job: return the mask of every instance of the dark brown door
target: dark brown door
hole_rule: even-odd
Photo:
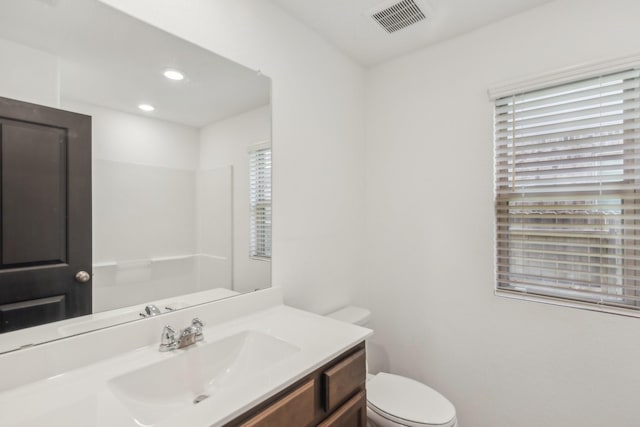
[[[91,279],[91,117],[0,97],[0,333],[91,313],[92,295]]]

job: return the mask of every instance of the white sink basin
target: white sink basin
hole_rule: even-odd
[[[267,334],[255,331],[245,331],[220,340],[211,342],[201,342],[189,348],[172,352],[168,358],[145,367],[116,377],[109,381],[109,388],[120,401],[126,406],[130,413],[140,425],[153,425],[201,401],[211,398],[226,390],[244,387],[258,375],[267,373],[269,368],[281,363],[300,350],[296,346]]]

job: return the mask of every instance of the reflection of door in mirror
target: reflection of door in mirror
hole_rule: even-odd
[[[49,322],[91,313],[91,117],[0,97],[0,153],[1,235],[0,260],[0,332],[7,332]]]

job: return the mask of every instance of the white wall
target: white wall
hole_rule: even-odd
[[[247,66],[258,69],[273,79],[273,147],[274,176],[273,283],[282,287],[288,303],[317,312],[326,312],[347,302],[361,277],[361,243],[363,227],[364,127],[364,72],[361,68],[311,31],[269,2],[261,0],[101,0],[139,18]]]
[[[570,427],[639,426],[638,391],[640,387],[640,331],[638,319],[498,298],[493,295],[493,203],[492,106],[485,91],[496,83],[614,56],[638,52],[640,3],[634,0],[567,0],[552,2],[533,10],[374,68],[367,74],[366,237],[366,278],[356,301],[373,309],[374,344],[385,346],[387,354],[376,362],[397,373],[408,374],[432,385],[454,401],[463,427]]]
[[[59,104],[59,62],[56,56],[26,46],[2,39],[0,39],[0,55],[2,62],[0,69],[0,96],[57,108]]]
[[[271,142],[271,109],[269,105],[214,123],[204,127],[201,131],[200,148],[200,169],[205,170],[226,165],[232,165],[233,177],[233,240],[234,244],[233,253],[233,275],[234,291],[245,292],[270,286],[271,282],[271,263],[267,261],[256,260],[249,257],[249,173],[248,150],[250,146],[262,142]]]
[[[68,99],[63,99],[62,107],[71,111],[78,111],[95,117],[92,123],[92,158],[97,159],[155,167],[188,170],[196,170],[199,160],[199,133],[198,129],[188,126],[149,117],[127,113]]]
[[[62,106],[66,109],[92,115],[93,201],[94,234],[93,253],[94,263],[143,259],[151,257],[163,257],[195,253],[196,170],[198,165],[199,133],[197,129],[165,121],[144,117],[65,99]]]

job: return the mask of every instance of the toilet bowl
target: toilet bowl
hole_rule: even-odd
[[[381,372],[375,375],[368,374],[366,387],[367,393],[367,418],[371,427],[398,427],[402,426],[415,427],[458,427],[455,408],[446,398],[436,391],[424,384],[409,378],[387,373]],[[349,306],[329,314],[330,318],[362,326],[366,326],[371,314],[369,310],[353,306]]]

